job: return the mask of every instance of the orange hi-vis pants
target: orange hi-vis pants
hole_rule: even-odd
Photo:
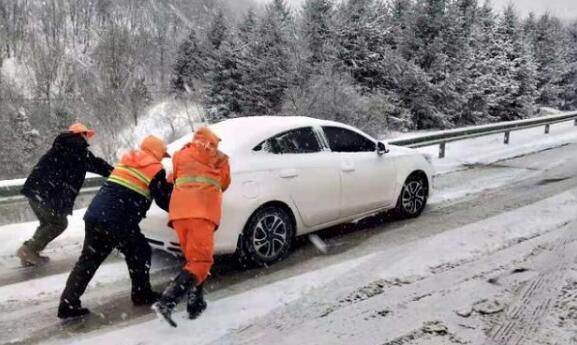
[[[195,275],[198,280],[197,284],[199,285],[206,280],[213,263],[214,237],[214,233],[216,225],[210,221],[198,218],[180,219],[172,221],[172,225],[178,236],[181,249],[186,259],[186,263],[184,269]]]

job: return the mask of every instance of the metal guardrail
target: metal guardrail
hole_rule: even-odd
[[[437,145],[440,145],[439,158],[445,158],[445,152],[446,144],[452,142],[497,134],[504,133],[504,143],[509,145],[510,139],[510,132],[515,131],[522,130],[541,126],[545,126],[545,134],[549,133],[551,124],[570,121],[574,121],[577,127],[577,111],[523,120],[506,122],[441,131],[431,133],[407,138],[396,139],[388,141],[389,144],[415,148]],[[15,183],[5,186],[0,186],[0,205],[13,203],[25,199],[20,193],[23,184],[19,181],[15,181]],[[103,177],[95,176],[91,176],[86,178],[80,194],[86,194],[93,193],[101,186],[104,181]]]
[[[406,138],[396,139],[388,141],[389,144],[416,148],[439,145],[439,158],[445,158],[446,144],[451,142],[504,133],[504,144],[510,144],[510,132],[544,126],[544,133],[549,134],[551,125],[558,123],[570,121],[574,121],[575,126],[577,126],[577,111],[559,114],[515,121],[497,123],[486,125],[469,127],[442,131]]]
[[[24,196],[20,194],[20,190],[21,190],[23,186],[23,182],[21,183],[16,183],[5,186],[0,186],[0,206],[6,204],[11,204],[20,201],[25,200]],[[104,178],[97,176],[90,176],[85,179],[83,186],[79,194],[86,194],[95,193],[100,187],[104,182]]]

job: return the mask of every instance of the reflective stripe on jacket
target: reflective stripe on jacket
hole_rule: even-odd
[[[181,186],[185,184],[196,184],[194,183],[207,184],[212,185],[220,191],[222,191],[221,185],[221,181],[205,176],[186,176],[178,178],[175,182],[176,186]]]
[[[169,208],[169,220],[197,218],[209,220],[216,225],[220,223],[222,208],[222,194],[228,187],[230,183],[230,170],[227,156],[219,151],[213,156],[209,156],[190,142],[173,155],[173,176],[176,183],[173,191]]]
[[[131,151],[123,157],[112,172],[107,181],[118,184],[135,192],[149,199],[150,199],[150,192],[149,187],[150,183],[156,174],[163,168],[160,162],[150,153],[143,151]]]

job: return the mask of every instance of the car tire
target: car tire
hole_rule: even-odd
[[[418,217],[422,213],[426,206],[428,197],[428,184],[426,176],[422,174],[413,174],[408,177],[403,186],[393,213],[395,216],[401,219],[414,218]]]
[[[244,267],[266,267],[285,258],[293,247],[295,235],[295,226],[291,216],[284,208],[272,205],[260,208],[251,216],[245,227],[243,232],[239,238],[239,243],[237,251],[238,262]]]

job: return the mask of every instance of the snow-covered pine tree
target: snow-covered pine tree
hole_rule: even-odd
[[[208,28],[207,33],[207,38],[208,42],[214,50],[218,50],[221,44],[225,39],[227,35],[228,28],[223,11],[219,9],[213,18]]]
[[[533,55],[522,33],[522,28],[518,17],[512,5],[508,5],[505,9],[497,24],[496,35],[495,39],[500,48],[500,54],[504,54],[504,59],[502,59],[502,64],[498,67],[496,72],[504,79],[503,91],[496,100],[496,104],[491,111],[493,116],[499,117],[503,120],[512,120],[524,118],[533,115],[536,111],[535,107],[536,95],[536,68]]]
[[[171,87],[173,91],[180,93],[192,91],[195,86],[195,82],[204,77],[208,67],[205,51],[202,48],[195,30],[191,29],[187,37],[183,40],[178,49],[176,58],[176,62],[173,68],[173,76],[171,82]]]
[[[414,36],[412,47],[414,53],[413,57],[418,65],[428,73],[445,59],[443,49],[445,45],[442,36],[446,21],[445,15],[447,4],[447,0],[417,0],[415,9]]]
[[[288,6],[285,0],[273,0],[272,3],[267,6],[267,12],[268,12],[274,15],[282,27],[283,26],[286,30],[286,26],[290,24],[294,19]]]
[[[257,18],[255,13],[252,8],[248,10],[240,24],[238,26],[238,37],[240,42],[243,46],[246,45],[253,40],[257,24]]]
[[[557,108],[561,106],[560,94],[562,93],[564,86],[561,79],[566,67],[565,50],[565,32],[560,20],[547,13],[539,18],[535,25],[533,35],[527,37],[532,46],[537,70],[537,85],[538,95],[537,102],[539,105]]]
[[[331,0],[306,0],[303,6],[301,16],[301,35],[306,47],[307,53],[306,63],[309,65],[309,70],[318,72],[318,66],[334,59],[334,55],[332,25],[333,5]]]
[[[566,32],[566,39],[565,44],[567,48],[566,57],[566,67],[562,77],[563,91],[560,96],[561,109],[566,110],[577,110],[577,20],[568,25]]]
[[[470,83],[464,94],[465,99],[463,108],[461,113],[456,120],[457,124],[463,125],[497,121],[499,119],[494,117],[488,109],[495,104],[497,95],[501,93],[505,81],[503,77],[497,73],[497,67],[505,63],[506,58],[495,41],[496,21],[496,16],[487,0],[478,10],[475,22],[472,28],[470,48],[472,53],[465,62],[465,77]]]
[[[228,37],[221,42],[218,52],[218,56],[213,68],[209,76],[209,87],[207,97],[207,108],[209,117],[212,122],[228,118],[234,117],[241,112],[239,101],[242,96],[240,92],[242,85],[242,75],[240,67],[241,59],[236,42],[231,38]]]
[[[376,0],[347,0],[340,4],[337,10],[335,21],[335,44],[339,69],[343,72],[351,74],[356,82],[361,86],[364,92],[370,92],[383,85],[383,66],[386,62],[385,57],[386,46],[385,35],[389,28],[383,20],[386,16],[384,10]]]
[[[286,22],[290,17],[288,8],[283,1],[276,1],[267,6],[265,12],[259,21],[254,33],[254,39],[246,44],[246,49],[243,49],[241,75],[242,73],[242,87],[239,91],[239,106],[243,115],[262,115],[278,113],[284,100],[284,93],[288,86],[289,77],[288,72],[290,68],[289,49],[289,36],[288,31],[290,27]]]
[[[413,105],[413,112],[414,120],[418,127],[450,127],[459,106],[456,86],[457,82],[451,73],[453,68],[458,69],[459,65],[454,63],[460,53],[460,49],[451,47],[450,45],[463,46],[460,41],[452,42],[459,28],[460,23],[458,11],[449,12],[448,0],[417,0],[415,10],[411,41],[407,45],[406,57],[411,61],[415,61],[417,67],[427,74],[427,87],[421,90],[427,93],[420,95],[419,99]],[[450,57],[449,53],[456,55]]]
[[[242,110],[240,106],[239,100],[242,96],[239,91],[243,88],[242,71],[242,56],[241,52],[243,43],[239,37],[241,34],[240,30],[236,36],[229,28],[221,11],[215,17],[209,29],[208,36],[208,41],[212,48],[210,68],[208,75],[208,91],[206,97],[206,102],[209,119],[213,122],[237,116]],[[247,30],[243,31],[242,34],[250,34],[250,24],[245,27]],[[252,21],[252,14],[248,13],[247,20]]]
[[[397,50],[403,57],[408,58],[410,48],[408,47],[408,43],[412,43],[412,33],[411,29],[414,18],[414,4],[412,0],[393,0],[389,2],[389,7],[388,11],[389,15],[390,29],[385,34],[385,41],[393,50]]]

